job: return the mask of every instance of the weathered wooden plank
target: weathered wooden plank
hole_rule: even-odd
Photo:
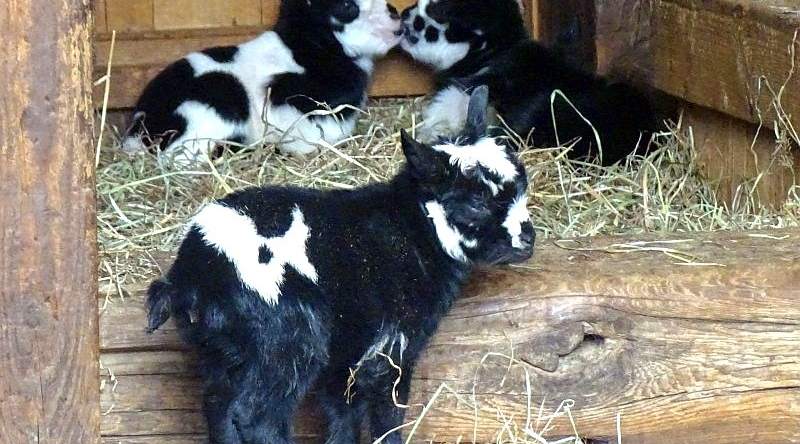
[[[659,443],[691,441],[689,437],[711,443],[741,443],[748,442],[771,443],[800,441],[800,412],[797,407],[800,395],[797,385],[763,390],[744,390],[739,387],[711,388],[679,393],[661,393],[661,387],[675,386],[670,375],[663,375],[654,386],[641,388],[647,395],[612,409],[598,405],[582,405],[578,399],[573,409],[579,432],[584,436],[596,438],[615,435],[615,412],[621,412],[625,442]],[[475,380],[476,392],[473,398],[470,384],[449,383],[458,391],[458,395],[446,392],[438,397],[420,427],[419,438],[426,439],[433,437],[443,442],[456,442],[459,436],[470,436],[475,425],[475,411],[468,403],[474,399],[478,405],[477,434],[478,442],[492,442],[499,429],[498,411],[506,417],[527,418],[527,396],[520,366],[515,366],[507,373],[507,360],[499,359],[493,363],[490,358],[486,369]],[[177,434],[203,431],[203,422],[199,407],[198,381],[184,378],[148,377],[120,377],[118,389],[127,385],[136,393],[151,384],[150,395],[137,394],[139,400],[153,399],[137,406],[117,403],[103,419],[103,431],[117,436],[134,436],[151,433]],[[541,373],[531,372],[533,417],[537,416],[540,403],[544,402],[546,414],[553,411],[562,400],[572,396],[570,392],[539,392]],[[321,421],[316,410],[307,405],[294,426],[298,435],[310,438],[322,435]],[[412,404],[427,403],[434,391],[420,389],[421,380],[415,377]],[[567,421],[557,421],[549,436],[569,434],[571,426]],[[597,385],[614,378],[599,368],[594,376]],[[146,410],[159,401],[167,403],[163,410]],[[417,405],[411,409],[410,419],[419,414],[421,408]],[[182,390],[178,401],[166,400],[176,394],[173,389]],[[506,379],[505,390],[496,384],[503,375]],[[692,368],[685,368],[683,377],[692,377]],[[524,426],[525,419],[518,419],[517,426]],[[494,387],[485,387],[486,382],[494,383]],[[125,397],[121,392],[115,398]],[[163,387],[166,391],[157,395]]]
[[[161,435],[139,436],[124,436],[120,437],[116,436],[109,436],[105,437],[101,440],[101,444],[204,444],[208,442],[208,435],[200,434],[186,434],[182,435]]]
[[[800,77],[796,73],[790,78],[792,67],[800,62],[800,44],[794,34],[800,26],[800,6],[792,0],[614,0],[598,2],[598,66],[601,72],[613,71],[625,77],[632,77],[685,100],[751,122],[758,122],[761,116],[768,123],[776,116],[770,106],[772,97],[759,79],[766,78],[776,91],[786,82],[782,103],[788,115],[792,116],[796,128],[800,122]],[[620,14],[621,9],[631,13]]]
[[[124,436],[120,437],[116,436],[109,436],[105,437],[101,440],[101,444],[204,444],[208,442],[208,435],[200,434],[186,434],[182,435],[162,435],[140,436]]]
[[[0,51],[0,78],[3,82],[3,93],[0,97],[0,210],[0,394],[0,441],[7,443],[78,444],[99,442],[98,376],[98,323],[96,310],[97,262],[92,140],[93,114],[91,99],[91,52],[92,10],[89,1],[21,0],[0,4],[0,34],[4,39]]]
[[[93,3],[94,27],[94,35],[108,32],[107,24],[106,11],[106,0],[94,0]]]
[[[158,30],[191,29],[218,27],[256,26],[261,24],[262,14],[261,0],[207,0],[200,2],[193,0],[154,0],[154,28]]]
[[[261,21],[262,25],[269,26],[273,26],[278,15],[280,3],[273,0],[261,0],[262,9],[261,12]]]
[[[775,139],[775,135],[771,128],[764,127],[759,131],[758,126],[711,110],[685,104],[683,112],[683,126],[687,137],[691,136],[698,155],[698,161],[709,183],[714,186],[720,200],[730,205],[747,197],[746,189],[755,186],[755,191],[752,195],[758,205],[779,209],[786,200],[788,191],[797,181],[795,171],[800,171],[800,153],[792,152],[789,146],[782,146]]]
[[[460,404],[452,393],[442,396],[428,416],[420,436],[452,441],[459,435],[471,436],[475,412],[467,405],[474,386],[478,396],[479,423],[477,429],[479,442],[495,441],[498,411],[521,419],[527,411],[526,373],[529,377],[533,403],[538,406],[544,397],[552,410],[561,399],[573,398],[580,432],[591,437],[613,436],[615,415],[622,410],[626,442],[682,442],[692,435],[695,442],[734,443],[749,435],[757,442],[800,442],[800,303],[800,230],[787,230],[764,233],[723,233],[686,235],[681,242],[646,245],[673,248],[711,265],[687,266],[660,252],[609,254],[608,245],[630,242],[627,238],[588,239],[563,244],[567,249],[541,242],[533,261],[521,267],[508,267],[478,274],[464,296],[444,320],[414,374],[412,403],[425,403],[444,381],[461,396]],[[103,408],[114,406],[105,429],[119,436],[134,433],[125,427],[139,427],[139,411],[151,415],[161,409],[198,412],[199,388],[190,356],[178,351],[158,351],[162,346],[181,348],[173,331],[158,337],[143,335],[144,315],[140,294],[121,303],[112,301],[101,318],[102,327],[103,361],[120,381],[114,394],[103,394]],[[490,351],[512,355],[521,362],[509,367],[509,359],[493,355],[479,365]],[[554,427],[553,434],[569,434],[571,426],[565,422]],[[163,433],[180,434],[188,431],[163,425]],[[299,431],[314,433],[301,424]],[[141,348],[155,351],[136,353]]]
[[[684,129],[692,128],[703,171],[710,182],[717,185],[719,200],[731,204],[736,188],[745,181],[758,181],[757,203],[767,206],[780,207],[795,180],[790,165],[800,163],[800,153],[794,151],[793,158],[775,159],[776,146],[772,123],[775,117],[772,96],[760,78],[768,79],[776,94],[788,77],[781,103],[796,129],[800,122],[800,77],[796,73],[789,79],[792,68],[792,44],[795,30],[800,28],[800,4],[794,1],[772,0],[760,1],[732,0],[695,1],[691,0],[614,0],[597,2],[597,28],[598,68],[603,73],[655,87],[684,100]],[[759,115],[763,116],[763,135],[755,140]],[[794,42],[794,63],[800,62],[800,42]]]
[[[106,4],[107,32],[115,31],[122,34],[130,32],[141,31],[149,31],[154,29],[154,5],[153,0],[106,0]]]

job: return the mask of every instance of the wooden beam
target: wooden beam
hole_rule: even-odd
[[[800,8],[795,0],[619,0],[597,1],[598,69],[604,73],[613,72],[619,76],[633,78],[686,101],[755,123],[761,120],[768,124],[775,119],[772,96],[765,86],[767,81],[776,93],[785,83],[782,104],[796,127],[800,126],[800,55],[800,43],[794,35],[800,26]]]
[[[569,242],[540,241],[533,261],[518,267],[506,267],[478,273],[462,298],[444,320],[413,375],[412,404],[426,403],[444,382],[454,391],[439,395],[416,436],[442,442],[471,441],[474,428],[478,442],[495,442],[503,415],[523,427],[528,413],[527,375],[535,419],[541,402],[549,412],[567,397],[576,401],[572,410],[582,437],[595,438],[616,437],[616,413],[621,414],[624,443],[702,442],[715,444],[800,442],[800,289],[800,229],[768,232],[683,234],[678,238],[649,237],[581,239]],[[120,437],[161,435],[161,443],[184,443],[203,431],[198,380],[191,357],[171,327],[146,336],[141,285],[123,300],[110,300],[101,316],[102,361],[119,382],[113,394],[108,387],[102,396],[104,434]],[[297,425],[297,432],[308,439],[320,431],[318,415],[310,408]],[[564,418],[555,422],[549,436],[570,435],[572,427]],[[698,265],[688,265],[656,249],[667,248],[694,259]],[[475,387],[478,421],[470,404]],[[508,358],[487,353],[512,354],[518,361],[510,365]],[[409,416],[419,415],[420,407],[413,407]],[[643,247],[657,247],[654,251],[634,251]]]
[[[0,253],[0,373],[0,439],[3,443],[80,444],[99,443],[98,332],[96,304],[96,235],[93,142],[93,109],[91,99],[91,6],[89,1],[18,0],[0,5],[0,35],[4,36],[0,52],[0,78],[4,81],[0,104]]]

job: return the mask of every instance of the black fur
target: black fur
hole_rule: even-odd
[[[450,43],[469,43],[469,51],[465,57],[437,73],[438,90],[454,84],[466,90],[482,84],[488,85],[492,105],[514,132],[524,137],[531,135],[534,146],[549,147],[581,138],[569,154],[574,158],[599,157],[595,135],[587,123],[559,96],[554,102],[554,113],[551,113],[551,96],[554,90],[560,90],[598,131],[602,145],[602,163],[607,165],[618,161],[639,147],[641,153],[647,148],[651,132],[658,127],[653,107],[645,95],[628,85],[609,81],[581,67],[560,48],[549,49],[531,40],[525,28],[516,0],[441,0],[427,4],[427,14],[430,19],[448,27],[445,37]],[[412,46],[425,44],[417,37],[423,33],[427,39],[431,25],[419,30],[416,5],[404,10],[406,39]],[[553,125],[553,115],[557,124],[558,141]]]
[[[519,174],[494,196],[483,180],[491,173],[480,165],[466,172],[451,164],[447,155],[412,140],[403,132],[403,147],[409,163],[392,181],[349,191],[327,191],[282,187],[252,188],[228,195],[218,203],[252,220],[261,237],[281,236],[290,227],[293,208],[299,208],[311,233],[306,242],[308,259],[319,275],[316,282],[287,265],[278,301],[271,305],[243,284],[233,263],[207,243],[197,224],[190,228],[166,277],[153,282],[148,293],[148,332],[156,329],[172,314],[183,336],[199,351],[200,368],[205,379],[204,408],[212,444],[252,443],[283,444],[291,442],[291,418],[304,394],[315,385],[330,428],[329,444],[357,444],[363,420],[368,417],[373,440],[402,423],[404,411],[392,401],[393,382],[399,376],[382,352],[403,369],[396,401],[407,403],[411,372],[422,349],[457,296],[474,263],[505,263],[526,260],[532,254],[533,230],[529,221],[522,225],[524,247],[512,248],[502,223],[511,200],[526,192],[525,170],[509,149],[505,152]],[[423,206],[432,199],[441,203],[451,224],[478,241],[467,253],[470,262],[447,255]],[[468,130],[485,130],[485,112],[475,113]],[[384,442],[395,444],[402,442],[399,430],[389,435]],[[464,133],[459,141],[476,141],[482,134]],[[350,372],[355,371],[354,385],[347,391]]]
[[[326,103],[333,109],[341,105],[351,105],[340,111],[339,117],[345,118],[353,115],[356,109],[362,106],[370,77],[346,54],[336,40],[332,33],[322,33],[313,31],[325,23],[316,23],[312,20],[280,21],[274,29],[284,42],[292,51],[295,61],[306,69],[303,74],[288,73],[276,77],[272,86],[271,100],[276,104],[288,103],[305,113],[322,108],[318,102]],[[289,16],[301,14],[293,2],[283,2],[280,14]],[[337,2],[327,1],[333,5]]]
[[[234,60],[234,58],[238,51],[238,47],[234,46],[223,46],[221,47],[216,47],[204,49],[202,52],[210,57],[214,60],[220,63],[228,63]]]
[[[184,117],[179,115],[174,112],[185,100],[191,93],[194,75],[194,71],[187,60],[182,59],[173,63],[166,68],[147,84],[137,102],[127,131],[125,135],[141,135],[146,145],[166,146],[175,136],[183,133],[186,129],[187,123]]]

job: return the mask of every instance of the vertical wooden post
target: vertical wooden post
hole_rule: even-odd
[[[0,78],[2,90],[0,97],[0,444],[94,444],[99,442],[98,329],[96,298],[96,247],[91,88],[91,0],[15,0],[0,3]]]

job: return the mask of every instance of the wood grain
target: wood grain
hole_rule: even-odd
[[[419,429],[418,438],[447,442],[471,440],[474,426],[479,442],[495,442],[499,411],[524,426],[527,409],[526,373],[529,379],[535,411],[542,401],[551,412],[563,398],[574,399],[573,411],[582,436],[598,438],[615,436],[615,417],[621,411],[625,442],[642,443],[702,442],[707,443],[773,443],[800,442],[800,251],[800,230],[784,230],[775,232],[697,234],[670,238],[676,243],[658,244],[695,256],[698,262],[717,265],[687,266],[660,252],[608,253],[608,246],[660,238],[603,238],[561,243],[541,242],[533,260],[521,267],[506,267],[477,273],[462,298],[442,323],[413,375],[412,403],[426,403],[444,382],[455,392],[441,394]],[[102,394],[104,433],[116,436],[163,434],[179,436],[203,432],[199,411],[199,383],[190,357],[169,323],[165,332],[145,336],[141,286],[126,301],[112,301],[101,315],[102,361],[120,381],[115,392]],[[310,438],[318,434],[318,420],[297,423],[297,432]],[[555,421],[551,437],[572,433],[568,421]],[[513,354],[517,361],[511,366],[507,358],[486,353]],[[475,411],[468,404],[477,401],[478,421],[475,427]],[[421,411],[417,406],[409,413],[412,417]],[[315,418],[313,411],[300,417]],[[159,412],[178,416],[160,417]]]
[[[262,0],[205,0],[201,2],[194,0],[154,0],[154,30],[190,29],[216,27],[256,26],[262,23]]]
[[[786,200],[788,192],[793,185],[800,183],[794,172],[800,170],[800,152],[787,146],[780,146],[770,128],[759,129],[757,125],[728,116],[715,111],[687,104],[683,111],[683,126],[687,131],[691,130],[694,145],[698,153],[698,161],[708,181],[715,189],[720,200],[729,205],[746,198],[746,190],[755,185],[755,193],[752,194],[756,204],[765,207],[780,208]]]
[[[92,10],[89,1],[22,0],[0,4],[1,65],[0,76],[4,83],[0,103],[0,214],[0,443],[89,444],[99,442],[99,420],[97,366],[98,352],[98,323],[95,305],[97,280],[92,124],[91,81],[91,38]]]
[[[795,32],[800,26],[800,7],[796,2],[776,0],[613,0],[598,2],[598,65],[601,72],[613,71],[632,77],[689,102],[755,123],[761,120],[768,123],[775,119],[771,95],[765,86],[767,80],[775,92],[786,82],[782,103],[797,128],[800,123],[800,75],[791,75],[793,65],[800,63],[800,44],[795,37]],[[631,11],[625,15],[618,11]]]
[[[781,104],[795,128],[800,124],[800,75],[796,72],[789,78],[793,63],[800,63],[800,43],[794,40],[794,31],[800,27],[800,7],[797,2],[778,0],[753,1],[741,0],[694,1],[690,0],[597,0],[597,30],[598,70],[613,77],[651,86],[679,98],[684,109],[684,130],[692,127],[701,165],[708,181],[716,187],[718,199],[732,205],[738,186],[745,182],[759,181],[755,201],[765,206],[778,207],[782,205],[791,186],[798,183],[790,169],[800,161],[799,151],[776,146],[773,125],[776,115],[771,94],[766,87],[766,79],[776,93],[786,81]],[[759,122],[763,123],[762,136],[755,138]]]
[[[106,4],[107,32],[116,31],[119,36],[129,32],[144,31],[149,31],[154,29],[154,5],[153,0],[105,0]]]
[[[93,9],[94,23],[94,35],[109,33],[108,32],[106,13],[106,0],[95,0],[92,4]]]

